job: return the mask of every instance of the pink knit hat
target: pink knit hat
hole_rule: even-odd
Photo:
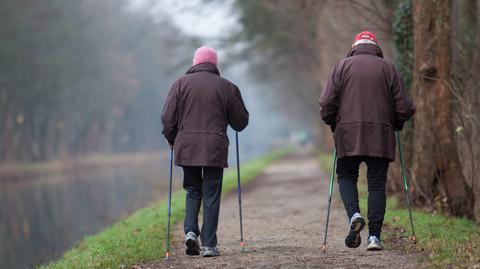
[[[196,50],[193,60],[193,65],[196,65],[202,63],[210,63],[216,65],[217,65],[218,61],[217,60],[217,54],[215,50],[211,48],[204,46],[202,46]]]

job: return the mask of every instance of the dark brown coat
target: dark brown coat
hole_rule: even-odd
[[[162,112],[163,133],[169,144],[174,145],[175,157],[175,164],[179,166],[195,166],[228,167],[228,149],[229,141],[226,133],[228,124],[236,131],[242,131],[248,124],[249,114],[245,107],[238,87],[227,80],[222,78],[216,66],[208,63],[204,63],[191,67],[185,75],[178,79],[173,85],[168,96]]]
[[[401,77],[394,65],[384,59],[381,49],[377,45],[362,44],[352,48],[346,59],[339,62],[334,68],[327,84],[319,100],[322,119],[335,130],[334,135],[338,158],[349,156],[361,156],[380,157],[394,160],[396,147],[394,131],[402,129],[405,121],[412,117],[415,111],[415,107],[405,88]]]

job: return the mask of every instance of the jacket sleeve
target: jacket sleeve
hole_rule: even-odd
[[[336,118],[338,112],[339,100],[338,92],[339,94],[339,77],[337,69],[338,63],[333,69],[325,87],[321,94],[319,100],[320,110],[320,114],[323,120],[326,124],[331,126],[333,132],[334,128],[335,130]]]
[[[178,115],[177,114],[178,108],[177,110],[178,103],[180,86],[180,82],[177,80],[171,88],[166,101],[163,108],[161,118],[163,126],[163,130],[162,132],[169,144],[173,146],[177,132]]]
[[[393,125],[396,130],[402,130],[404,123],[408,120],[414,115],[416,108],[404,85],[403,80],[400,74],[396,68],[395,68],[394,72],[394,76],[392,85],[392,89],[394,109],[394,121]]]
[[[228,101],[227,115],[229,124],[233,129],[237,131],[241,131],[248,125],[249,119],[249,113],[246,108],[243,101],[239,88],[236,86],[234,86],[233,96],[229,96]]]

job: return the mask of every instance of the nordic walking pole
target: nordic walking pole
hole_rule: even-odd
[[[336,159],[337,155],[336,150],[334,147],[333,156],[333,161],[331,174],[330,181],[329,191],[328,206],[326,224],[324,238],[324,242],[322,248],[322,252],[325,253],[326,251],[327,236],[329,220],[330,211],[332,199],[333,187],[334,180],[336,167]]]
[[[415,243],[417,242],[416,236],[415,234],[413,218],[411,205],[409,192],[407,179],[406,174],[405,164],[404,160],[402,144],[401,144],[399,132],[396,132],[396,139],[398,146],[400,158],[401,163],[403,180],[404,184],[405,194],[406,196],[409,213],[410,223],[411,225],[412,235],[410,239]]]
[[[169,159],[170,159],[169,178],[169,185],[168,204],[168,215],[167,232],[166,241],[167,239],[166,247],[165,260],[168,260],[170,257],[170,232],[171,212],[171,201],[172,187],[173,167],[173,148],[172,146],[170,150],[170,154]]]
[[[238,132],[236,132],[236,148],[237,168],[237,180],[238,182],[237,187],[238,203],[239,207],[240,227],[240,241],[241,251],[245,251],[245,245],[243,237],[243,229],[242,210],[241,189],[240,165],[239,152],[239,145]]]

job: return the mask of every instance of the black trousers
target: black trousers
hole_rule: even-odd
[[[198,236],[199,234],[203,246],[208,247],[213,247],[217,245],[217,238],[216,234],[217,230],[219,215],[223,174],[223,168],[195,166],[184,166],[184,179],[183,186],[186,191],[186,213],[184,223],[184,230],[185,234],[192,231]],[[198,216],[202,202],[203,199],[203,223],[201,232],[200,233],[198,222]]]
[[[385,188],[389,163],[389,159],[361,156],[353,156],[351,157],[345,157],[337,160],[337,174],[340,194],[342,198],[349,220],[355,213],[360,212],[358,197],[357,183],[359,174],[359,166],[361,162],[365,162],[367,166],[368,196],[368,221],[369,235],[374,235],[380,237],[382,227],[385,213],[386,203],[386,197]]]

